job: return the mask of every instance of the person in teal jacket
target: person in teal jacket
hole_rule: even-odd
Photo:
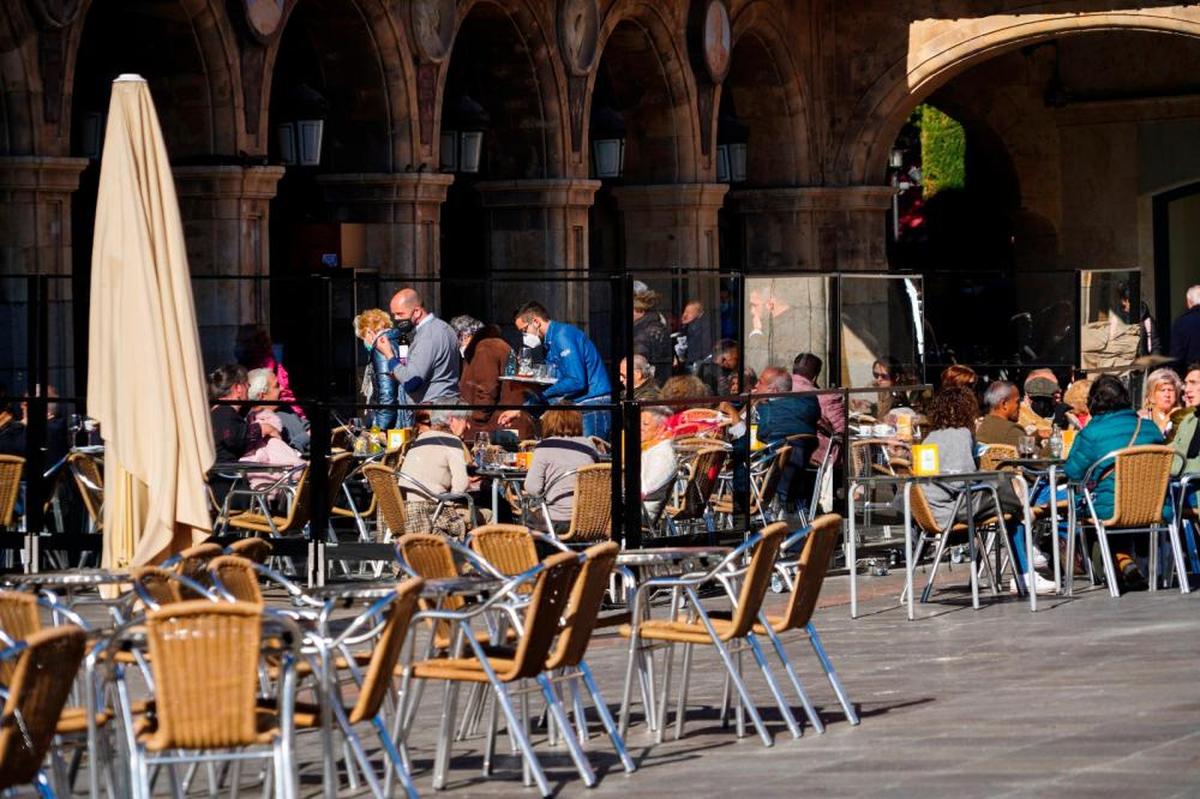
[[[1119,379],[1111,375],[1102,375],[1091,386],[1088,396],[1088,408],[1092,418],[1075,439],[1063,471],[1074,481],[1082,480],[1089,468],[1113,451],[1136,445],[1164,444],[1164,439],[1158,428],[1152,421],[1140,419],[1132,408],[1129,392]],[[1144,537],[1130,535],[1125,542],[1118,538],[1111,539],[1116,570],[1127,588],[1144,587],[1145,580],[1132,557],[1133,545]],[[1114,509],[1114,475],[1109,469],[1092,490],[1093,504],[1097,517],[1102,521],[1111,517]],[[1098,559],[1098,546],[1092,553],[1097,574],[1103,574],[1103,564]]]

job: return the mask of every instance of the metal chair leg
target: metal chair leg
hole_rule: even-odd
[[[587,787],[593,787],[596,783],[595,774],[576,736],[572,734],[570,721],[567,719],[565,711],[554,689],[545,673],[538,675],[536,679],[548,704],[550,713],[558,723],[563,734],[564,741],[580,775]]]
[[[825,727],[801,682],[778,634],[767,625],[767,631],[778,658],[783,665],[788,676],[799,698],[807,718],[817,732],[821,733],[825,732]]]
[[[801,730],[771,671],[766,658],[755,636],[751,633],[747,635],[747,642],[770,690],[775,699],[786,724],[793,737],[797,738],[801,737]]]
[[[817,632],[811,622],[806,628],[810,643],[820,662],[830,684],[834,691],[848,719],[852,725],[857,725],[861,722],[853,705],[840,681]]]
[[[582,678],[603,725],[627,773],[631,773],[636,770],[636,766],[629,754],[622,738],[594,679],[590,669],[585,661],[581,661],[579,668]]]

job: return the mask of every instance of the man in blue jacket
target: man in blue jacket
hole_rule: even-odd
[[[757,421],[757,439],[777,450],[790,436],[803,435],[812,437],[792,441],[793,447],[789,461],[782,474],[778,489],[783,507],[789,511],[796,505],[805,503],[812,494],[814,473],[806,468],[812,454],[818,444],[817,427],[821,414],[819,402],[815,396],[794,394],[790,396],[777,396],[754,404]],[[763,394],[787,394],[793,391],[791,374],[779,367],[765,368],[753,393]]]
[[[1171,332],[1171,356],[1176,360],[1176,368],[1182,376],[1189,365],[1200,361],[1200,285],[1195,285],[1188,288],[1186,295],[1187,310],[1174,322]]]
[[[544,346],[546,363],[557,368],[557,382],[540,392],[540,399],[547,402],[572,404],[582,406],[604,404],[611,402],[611,384],[598,350],[583,331],[576,327],[559,321],[552,321],[546,308],[536,301],[529,301],[516,312],[514,322],[523,337],[523,343],[530,348]],[[609,411],[584,411],[583,416],[583,432],[585,436],[597,436],[608,441],[611,427]],[[498,419],[501,425],[507,424],[507,418],[517,415],[515,411],[507,411]]]

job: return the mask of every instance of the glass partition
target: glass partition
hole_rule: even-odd
[[[922,277],[916,276],[870,276],[842,275],[838,282],[840,333],[840,385],[850,387],[905,385],[923,382],[926,350],[926,333],[924,322]]]
[[[822,365],[822,370],[817,379],[820,384],[833,384],[829,377],[831,358],[831,315],[833,278],[826,276],[789,276],[785,277],[747,277],[744,302],[746,363],[757,375],[770,366],[778,366],[790,372],[797,357],[804,353],[815,355]]]
[[[1079,364],[1082,369],[1089,370],[1125,367],[1147,351],[1140,323],[1142,305],[1139,270],[1084,270],[1079,273]]]

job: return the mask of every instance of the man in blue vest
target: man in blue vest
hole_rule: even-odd
[[[524,345],[529,348],[544,347],[546,363],[557,368],[557,382],[540,391],[540,400],[555,403],[566,403],[582,406],[608,404],[611,400],[611,384],[598,350],[583,331],[576,327],[559,321],[552,321],[546,308],[538,302],[530,301],[517,311],[514,319],[517,329],[522,333]],[[611,427],[609,411],[587,411],[583,408],[583,432],[585,436],[597,436],[608,441]],[[507,411],[498,419],[502,426],[519,412]]]

